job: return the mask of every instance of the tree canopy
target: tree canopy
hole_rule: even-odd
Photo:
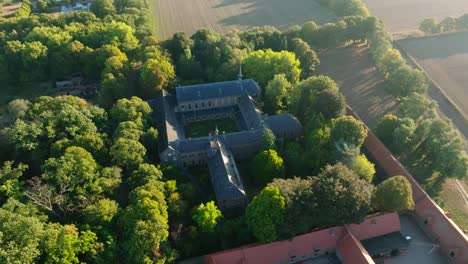
[[[257,239],[263,242],[270,242],[276,240],[278,236],[277,233],[277,228],[283,221],[284,217],[285,199],[281,195],[277,187],[267,186],[256,196],[254,198],[247,207],[246,212],[246,220],[249,228]]]
[[[401,212],[414,209],[414,204],[411,185],[405,177],[401,176],[394,176],[380,183],[375,190],[373,201],[373,207],[378,210],[385,212],[391,212],[396,211]]]

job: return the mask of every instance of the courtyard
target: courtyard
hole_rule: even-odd
[[[195,138],[208,136],[214,133],[216,129],[219,131],[219,134],[223,134],[234,133],[239,131],[235,121],[231,118],[224,118],[220,119],[214,119],[195,122],[188,123],[185,127],[185,134],[187,138]]]

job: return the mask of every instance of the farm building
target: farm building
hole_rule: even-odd
[[[253,79],[243,80],[240,72],[238,80],[189,86],[177,87],[175,95],[163,91],[156,100],[157,105],[163,109],[158,109],[159,114],[159,131],[163,131],[160,153],[160,157],[162,161],[182,167],[207,164],[211,175],[211,179],[216,196],[218,206],[222,209],[245,205],[247,198],[236,166],[235,159],[249,159],[259,151],[264,133],[268,130],[272,131],[275,137],[280,137],[293,139],[299,137],[302,133],[302,127],[299,121],[291,115],[285,114],[274,116],[263,116],[254,98],[258,98],[261,93],[261,88]]]

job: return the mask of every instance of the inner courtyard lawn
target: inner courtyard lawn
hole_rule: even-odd
[[[185,126],[185,132],[187,138],[193,138],[204,137],[214,133],[217,127],[219,134],[224,134],[238,132],[239,130],[234,119],[228,118],[224,118],[222,119],[216,119],[190,123]]]

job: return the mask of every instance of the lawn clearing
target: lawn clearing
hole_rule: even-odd
[[[193,138],[204,137],[214,133],[217,128],[220,134],[224,134],[237,132],[239,131],[235,121],[230,118],[225,118],[223,119],[216,119],[197,122],[190,123],[186,125],[185,130],[187,138]]]
[[[416,38],[400,40],[399,43],[421,66],[428,74],[444,91],[448,96],[462,111],[465,116],[468,116],[468,37],[468,32],[461,32],[459,33],[447,34],[421,38]]]
[[[422,20],[429,17],[433,17],[440,20],[448,16],[459,16],[465,13],[468,13],[468,1],[464,0],[363,0],[372,15],[380,17],[383,21],[391,33],[418,29]]]
[[[334,22],[336,18],[331,11],[312,0],[228,0],[152,0],[152,6],[157,22],[157,36],[161,39],[165,39],[177,32],[185,32],[190,35],[197,30],[204,28],[208,28],[221,33],[226,33],[236,29],[243,29],[252,27],[269,25],[277,27],[281,29],[286,29],[293,25],[300,25],[312,20],[319,24],[323,24],[327,22]]]

